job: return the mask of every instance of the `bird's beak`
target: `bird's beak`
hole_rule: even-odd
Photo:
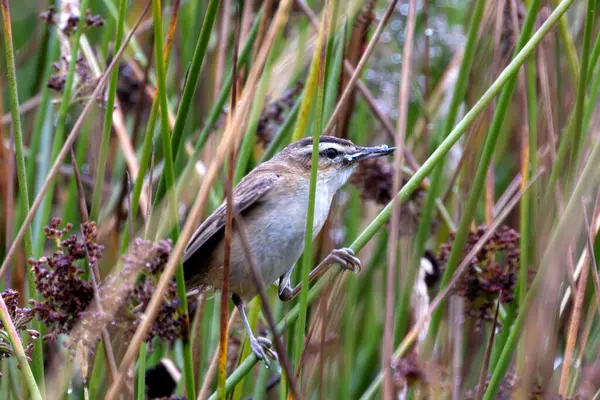
[[[386,145],[380,145],[382,146],[368,147],[357,147],[357,151],[351,154],[345,155],[345,160],[353,163],[358,161],[363,160],[384,156],[391,154],[396,150],[396,147],[390,147]]]

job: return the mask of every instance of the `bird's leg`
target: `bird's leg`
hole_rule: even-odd
[[[309,277],[309,282],[325,273],[329,267],[335,264],[340,264],[342,268],[349,270],[355,273],[361,272],[361,262],[354,254],[353,250],[349,248],[334,249],[325,259],[310,272]],[[301,283],[292,288],[291,279],[293,267],[280,277],[278,292],[280,300],[284,301],[288,301],[296,297],[299,293],[301,289]]]
[[[277,359],[277,355],[270,349],[272,345],[271,341],[267,338],[263,337],[255,337],[252,331],[244,309],[244,304],[241,298],[233,293],[232,299],[240,314],[249,338],[251,349],[257,358],[264,360],[266,366],[269,367],[269,361],[267,357],[267,353],[272,359]]]

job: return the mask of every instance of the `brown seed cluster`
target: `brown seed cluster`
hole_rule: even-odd
[[[418,359],[416,353],[412,352],[405,357],[398,359],[392,360],[393,377],[395,382],[398,387],[402,387],[407,384],[412,386],[419,382],[426,382],[427,378],[424,370],[424,366],[422,361]]]
[[[351,183],[355,185],[360,192],[363,199],[371,200],[380,205],[386,205],[392,200],[393,195],[394,164],[381,158],[376,158],[361,162],[351,177]],[[415,233],[425,198],[425,191],[419,187],[401,207],[400,217],[401,221],[400,225],[400,235],[409,235]],[[407,180],[403,178],[400,186],[406,184]]]
[[[34,313],[32,309],[19,307],[19,293],[12,289],[7,289],[0,294],[2,296],[14,325],[17,332],[27,332],[32,339],[36,339],[40,334],[36,331],[31,329],[27,329],[26,325],[33,319]],[[2,322],[0,320],[0,359],[8,358],[14,355],[14,351],[8,339],[8,334]],[[29,362],[33,349],[33,343],[30,343],[25,350],[26,356]],[[2,375],[0,372],[0,378]]]
[[[457,283],[454,289],[454,293],[467,299],[466,310],[467,315],[475,318],[479,321],[493,320],[495,305],[499,297],[501,303],[508,303],[513,300],[520,259],[519,242],[520,235],[512,229],[506,226],[501,226],[488,240],[469,265],[468,270]],[[469,234],[464,252],[465,256],[470,252],[478,241],[487,231],[487,227],[481,226]],[[450,234],[450,241],[441,246],[440,265],[446,266],[453,243],[454,235]]]
[[[287,113],[293,106],[298,94],[299,94],[303,87],[302,83],[298,82],[295,86],[285,91],[282,97],[269,103],[264,109],[258,121],[257,134],[258,141],[264,145],[269,144],[273,139],[276,131],[283,123]]]
[[[161,240],[155,243],[137,238],[132,245],[130,253],[122,257],[123,267],[119,273],[107,278],[100,289],[100,296],[104,303],[113,302],[118,302],[119,306],[116,315],[99,315],[99,318],[126,333],[132,334],[141,322],[145,311],[155,291],[159,278],[167,263],[172,249],[171,240]],[[171,344],[187,335],[187,315],[183,313],[180,300],[177,293],[176,282],[172,280],[167,289],[158,315],[152,326],[146,341],[151,345],[154,337],[160,338]],[[116,284],[125,281],[124,285]]]
[[[70,332],[90,303],[93,297],[93,286],[83,278],[84,270],[81,266],[85,261],[88,255],[91,264],[96,262],[102,256],[103,246],[96,243],[97,232],[95,222],[83,223],[83,240],[74,235],[66,237],[72,226],[68,223],[63,229],[59,228],[61,222],[60,218],[53,218],[50,225],[44,229],[47,240],[55,242],[56,250],[51,256],[29,260],[35,279],[36,288],[43,301],[31,300],[35,315],[50,329],[45,338],[54,339],[59,334]]]
[[[100,15],[91,15],[91,11],[87,8],[85,15],[85,28],[95,27],[99,27],[104,26],[105,22]],[[79,20],[78,15],[70,15],[67,19],[65,27],[64,26],[63,31],[67,36],[71,36],[76,30]],[[39,15],[40,19],[41,19],[52,25],[57,23],[57,14],[55,8],[51,5],[48,10],[40,13]]]

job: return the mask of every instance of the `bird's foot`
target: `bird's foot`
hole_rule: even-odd
[[[360,259],[356,257],[354,251],[349,248],[340,248],[332,251],[326,258],[327,262],[334,263],[340,263],[341,267],[345,269],[353,272],[357,274],[361,271],[362,267]]]
[[[269,358],[276,360],[278,360],[277,355],[272,349],[272,342],[268,338],[262,337],[257,338],[253,337],[250,340],[250,345],[253,352],[257,358],[261,359],[265,362],[265,366],[268,368],[270,364]]]

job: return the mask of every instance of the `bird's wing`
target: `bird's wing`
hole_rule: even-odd
[[[216,243],[211,239],[221,235],[226,219],[226,203],[224,202],[213,214],[204,221],[192,236],[184,252],[183,260],[185,269],[185,263],[189,258],[193,256],[198,259],[207,259]],[[263,173],[259,174],[249,174],[237,185],[233,191],[233,212],[243,213],[246,210],[274,186],[276,182],[280,179],[280,175],[276,173]],[[212,241],[212,245],[207,244]]]

